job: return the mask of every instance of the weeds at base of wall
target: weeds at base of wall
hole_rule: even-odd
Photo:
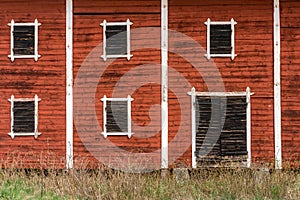
[[[279,172],[274,171],[260,174],[255,170],[247,170],[238,168],[234,169],[226,169],[219,168],[215,169],[210,169],[188,170],[189,177],[178,180],[171,170],[166,176],[162,177],[160,171],[155,171],[147,174],[127,173],[108,169],[80,170],[72,170],[68,171],[62,170],[26,169],[5,169],[0,172],[0,199],[101,199],[200,199],[300,199],[300,171],[286,170]]]
[[[97,166],[87,169],[88,164],[88,160],[81,160],[77,157],[76,164],[77,168],[69,171],[62,169],[58,170],[56,164],[61,165],[60,158],[47,152],[47,156],[35,155],[41,158],[40,168],[36,167],[38,163],[33,163],[32,167],[27,161],[31,159],[26,158],[26,163],[22,161],[23,156],[13,155],[13,159],[9,160],[0,173],[0,199],[59,199],[105,199],[109,200],[120,199],[183,199],[275,199],[300,199],[300,170],[295,168],[278,171],[260,167],[249,169],[234,167],[236,168],[206,168],[194,170],[188,168],[165,170],[163,177],[160,170],[144,173],[127,173],[115,170],[102,166]],[[31,154],[25,154],[31,158]],[[47,169],[43,165],[48,164]]]

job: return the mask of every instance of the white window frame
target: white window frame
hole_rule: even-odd
[[[133,55],[130,52],[130,27],[133,23],[128,19],[127,18],[126,22],[108,22],[105,20],[100,24],[103,28],[103,55],[101,56],[104,61],[105,61],[109,58],[118,58],[122,57],[127,58],[128,62]],[[106,48],[107,43],[106,34],[106,27],[109,26],[124,26],[126,25],[127,27],[127,53],[124,55],[107,55]]]
[[[35,139],[37,139],[40,134],[42,133],[38,132],[38,102],[42,100],[36,95],[35,94],[34,98],[15,98],[13,94],[10,99],[7,100],[11,102],[11,132],[7,134],[12,138],[13,140],[15,136],[34,136]],[[34,113],[35,111],[34,116],[35,123],[34,126],[34,132],[32,133],[28,132],[22,133],[16,133],[13,131],[14,121],[14,110],[13,112],[14,106],[14,102],[31,102],[34,101],[34,107],[35,105]]]
[[[233,18],[229,21],[211,21],[211,20],[209,17],[205,23],[205,24],[207,27],[207,53],[204,55],[208,58],[206,59],[210,59],[213,57],[231,57],[232,61],[237,56],[235,53],[235,26],[237,23]],[[231,36],[231,43],[232,47],[231,54],[211,54],[210,51],[210,26],[213,25],[231,25],[231,31],[232,29]]]
[[[11,23],[7,24],[11,27],[10,35],[11,33],[10,51],[10,55],[7,56],[12,60],[13,63],[16,58],[34,58],[35,61],[37,61],[39,57],[41,57],[38,53],[38,27],[42,24],[40,23],[39,23],[37,19],[32,23],[15,23],[13,19],[12,18]],[[35,30],[34,37],[34,55],[15,55],[13,50],[14,48],[14,27],[17,26],[34,26]]]
[[[132,127],[131,112],[131,103],[134,99],[129,95],[128,94],[127,98],[107,98],[107,97],[105,94],[104,97],[100,99],[103,103],[103,129],[102,136],[103,134],[104,138],[107,138],[107,136],[122,136],[127,135],[129,139],[133,134],[131,125]],[[107,122],[107,115],[106,113],[107,101],[123,101],[127,102],[127,128],[128,132],[107,132],[106,126]]]
[[[196,151],[196,112],[197,108],[196,103],[196,96],[201,96],[222,97],[234,97],[234,96],[238,97],[238,96],[242,97],[246,97],[247,108],[246,113],[246,132],[247,152],[248,152],[247,159],[246,167],[250,168],[251,166],[251,96],[255,93],[251,93],[250,89],[251,88],[247,87],[246,92],[196,92],[195,88],[193,87],[189,93],[187,94],[191,96],[191,110],[192,130],[192,168],[197,168],[197,160],[196,156],[194,152]]]

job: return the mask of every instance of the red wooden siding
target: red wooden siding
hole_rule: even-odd
[[[254,160],[272,160],[274,156],[273,125],[273,50],[273,31],[273,0],[255,1],[253,0],[245,2],[235,0],[218,2],[218,0],[194,1],[170,0],[169,7],[169,28],[185,34],[195,40],[206,50],[206,27],[205,23],[209,17],[212,21],[228,21],[232,18],[238,23],[235,27],[235,49],[237,56],[233,61],[229,58],[213,58],[212,60],[216,65],[220,72],[225,86],[225,90],[229,92],[238,91],[244,91],[248,85],[254,93],[251,100],[252,112],[251,119],[252,129],[252,156]],[[170,54],[169,61],[170,65],[176,70],[182,73],[192,86],[196,87],[196,91],[207,91],[207,88],[201,76],[196,72],[194,67],[187,63],[176,55]],[[172,111],[176,109],[170,98],[170,116],[174,116],[175,120],[168,123],[178,125],[179,119],[177,113]],[[181,158],[182,161],[189,161],[191,157],[191,150],[189,149]],[[172,130],[175,127],[170,126],[171,138],[176,132]],[[191,138],[191,130],[185,136]],[[170,81],[174,78],[171,74]],[[175,149],[170,149],[171,153]],[[170,38],[171,41],[175,38]],[[188,91],[181,91],[185,93]]]
[[[0,157],[2,166],[31,167],[64,168],[65,164],[65,82],[65,0],[57,1],[42,1],[34,0],[32,1],[0,1],[1,12],[0,15],[0,24],[2,25],[0,29],[0,74],[1,78],[0,87],[1,94],[0,105]],[[13,140],[7,135],[10,131],[10,103],[8,100],[12,94],[17,98],[33,98],[36,93],[41,100],[39,103],[39,125],[38,129],[42,134],[35,140],[33,136],[16,136]],[[37,18],[42,25],[39,28],[39,42],[38,47],[41,58],[36,62],[32,59],[17,59],[13,62],[7,57],[10,53],[10,27],[7,25],[13,18],[15,22],[33,22]]]
[[[160,153],[155,151],[160,151],[160,109],[155,109],[154,116],[159,116],[158,118],[150,119],[149,112],[155,105],[160,105],[160,72],[159,68],[154,66],[160,63],[160,49],[147,49],[147,44],[144,49],[132,51],[133,56],[128,62],[126,58],[115,59],[109,66],[104,66],[114,59],[108,59],[105,63],[101,57],[102,49],[92,58],[85,61],[90,52],[96,47],[103,42],[103,36],[101,24],[105,18],[108,22],[125,22],[128,18],[133,24],[131,27],[132,30],[144,27],[155,27],[160,31],[160,1],[88,1],[81,1],[75,0],[74,5],[75,16],[74,17],[74,75],[75,79],[82,66],[91,66],[90,71],[92,75],[94,69],[105,70],[103,74],[98,75],[93,78],[87,76],[86,81],[98,85],[93,101],[95,105],[97,120],[96,124],[103,128],[103,104],[100,100],[103,96],[112,97],[113,92],[118,88],[119,92],[113,97],[126,97],[130,94],[134,100],[132,103],[132,120],[139,128],[133,128],[134,136],[130,139],[126,136],[109,136],[106,140],[95,127],[90,126],[92,118],[90,112],[77,125],[87,127],[86,131],[79,133],[75,130],[74,137],[74,159],[76,168],[86,165],[93,167],[100,161],[104,164],[111,164],[128,158],[120,152],[119,158],[115,158],[110,152],[110,147],[106,142],[111,142],[113,146],[119,147],[120,151],[144,153],[150,153],[148,158],[150,163],[160,167]],[[152,32],[145,32],[143,36],[131,34],[131,39],[132,49],[135,45],[144,44],[146,39],[150,45],[152,40],[159,41],[161,36]],[[149,64],[147,70],[136,74],[129,79],[125,80],[123,86],[118,87],[117,85],[126,74],[144,64]],[[141,75],[149,77],[149,83],[145,85],[140,85]],[[81,106],[82,97],[79,98],[75,93],[75,106]],[[136,91],[131,91],[127,89],[127,84],[139,86]],[[78,88],[74,91],[83,91],[83,99],[85,89],[83,84],[82,88]],[[150,137],[144,137],[148,134],[152,134],[156,130],[158,131]],[[155,83],[150,82],[153,78],[159,81]],[[133,164],[139,164],[137,160],[132,160]],[[100,158],[92,158],[96,153]]]
[[[74,2],[74,12],[78,14],[89,13],[97,14],[110,13],[160,13],[160,1],[156,0],[141,1],[137,0],[120,0],[102,1],[88,0],[84,1],[76,0]]]
[[[282,138],[283,160],[289,164],[290,161],[300,161],[300,135],[299,131],[300,127],[300,102],[299,98],[300,76],[300,62],[299,58],[300,52],[300,22],[299,24],[300,3],[299,1],[285,0],[281,0],[281,51],[282,89]]]

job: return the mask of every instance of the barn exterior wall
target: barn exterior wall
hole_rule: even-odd
[[[298,55],[300,50],[299,45],[300,25],[298,20],[297,20],[300,9],[300,2],[296,1],[284,0],[281,3],[281,67],[282,73],[281,77],[282,81],[282,145],[283,161],[288,162],[285,164],[291,164],[291,162],[299,165],[300,153],[299,147],[300,143],[299,125],[299,107],[300,103],[299,98],[299,62]]]
[[[34,1],[0,1],[1,7],[0,21],[1,25],[0,34],[1,40],[0,49],[0,65],[1,81],[0,86],[1,94],[0,111],[1,131],[0,148],[0,155],[2,167],[14,166],[21,167],[65,168],[65,163],[65,78],[65,1]],[[42,134],[36,139],[32,136],[17,136],[13,139],[7,135],[10,131],[10,103],[8,100],[12,94],[17,98],[33,98],[36,93],[41,100],[39,103],[39,124],[38,129]],[[7,57],[10,53],[10,26],[8,26],[12,19],[17,23],[22,22],[32,22],[36,19],[42,24],[39,27],[39,35],[38,52],[41,56],[36,63],[33,59],[24,59],[18,58],[13,62]]]
[[[115,0],[111,1],[73,0],[73,52],[74,92],[74,168],[89,167],[97,167],[103,164],[114,166],[125,161],[133,165],[146,164],[140,163],[140,158],[147,157],[146,162],[153,167],[161,168],[161,82],[161,28],[161,0],[142,1],[134,0],[127,1]],[[274,134],[274,56],[273,39],[274,35],[273,0],[254,0],[243,2],[236,0],[227,0],[222,2],[215,0],[200,1],[188,0],[168,0],[168,22],[170,51],[168,58],[169,69],[168,112],[169,167],[191,166],[192,161],[191,138],[191,109],[190,98],[187,94],[193,86],[198,91],[209,91],[208,83],[204,79],[205,75],[216,81],[212,83],[217,88],[223,84],[226,92],[242,92],[249,86],[254,94],[251,98],[251,146],[252,160],[270,162],[274,160],[275,139]],[[0,86],[2,98],[0,104],[1,135],[0,140],[0,158],[3,166],[40,167],[48,167],[64,168],[66,164],[66,57],[66,1],[37,1],[0,1],[2,10],[1,17],[0,72],[3,78]],[[299,27],[297,20],[300,3],[290,0],[280,0],[281,34],[282,127],[282,149],[283,161],[299,161],[299,151],[300,139],[299,135],[297,85],[298,78],[297,63]],[[204,52],[196,55],[187,42],[195,41],[206,50],[206,22],[209,17],[213,21],[229,21],[232,17],[237,23],[235,30],[235,58],[211,58],[213,65],[221,75],[221,80],[208,68],[205,74],[200,72],[188,60],[198,56],[205,60]],[[104,138],[101,134],[103,123],[103,103],[100,99],[105,95],[109,97],[126,97],[130,94],[133,99],[132,106],[133,137],[119,136]],[[12,94],[17,98],[32,98],[36,93],[41,100],[39,104],[39,130],[42,134],[35,140],[33,136],[10,138],[7,134],[10,130],[10,104],[8,100]],[[39,31],[39,52],[41,56],[36,63],[33,59],[17,59],[13,62],[7,57],[10,53],[10,28],[7,24],[13,19],[17,22],[33,22],[36,18],[41,24]],[[101,58],[103,35],[101,23],[105,20],[112,22],[124,22],[128,19],[133,22],[131,40],[133,58],[129,60],[125,58],[109,59],[105,61]]]
[[[109,165],[121,162],[126,157],[123,152],[146,153],[152,152],[148,156],[149,162],[160,167],[160,111],[158,106],[153,110],[153,106],[160,104],[160,71],[159,64],[161,59],[159,46],[160,34],[160,0],[153,1],[130,1],[130,7],[126,7],[122,1],[84,1],[74,1],[74,66],[75,88],[74,98],[75,104],[75,118],[77,113],[84,109],[79,108],[86,102],[82,102],[82,95],[89,92],[85,89],[89,85],[97,85],[94,96],[94,102],[91,112],[87,112],[86,117],[81,119],[77,124],[74,136],[74,167],[79,167],[88,163],[94,166],[101,162]],[[134,136],[130,139],[126,136],[109,136],[105,139],[101,134],[103,130],[103,103],[100,99],[105,95],[109,98],[113,97],[126,98],[129,94],[134,99],[132,102],[132,119]],[[130,28],[133,30],[143,28],[147,30],[140,34],[131,33],[131,47],[133,56],[129,61],[125,58],[111,59],[105,61],[101,58],[102,52],[103,34],[103,29],[100,24],[105,20],[108,22],[124,22],[128,19],[133,23]],[[81,82],[80,77],[86,77],[81,75],[86,68],[86,74],[92,73],[97,75],[86,79]],[[96,115],[96,123],[91,123],[93,120],[92,112],[93,108]],[[111,146],[118,147],[116,151],[110,152]],[[132,165],[136,164],[139,165],[139,161],[132,159]],[[149,78],[149,80],[146,85],[140,83]],[[126,78],[125,75],[133,72],[132,76]],[[88,95],[83,97],[89,99],[94,94]],[[155,119],[150,119],[149,112],[153,115]],[[148,48],[139,49],[144,45],[147,46],[148,43]],[[140,66],[144,66],[145,70],[141,71]],[[91,55],[94,50],[97,53]],[[82,157],[86,157],[84,163]],[[135,90],[130,89],[136,86]],[[76,85],[76,81],[81,84]],[[155,31],[151,32],[150,28]]]
[[[220,1],[191,1],[171,0],[169,7],[169,28],[185,34],[197,41],[206,50],[206,27],[204,23],[209,18],[213,21],[229,21],[232,17],[237,23],[235,30],[235,49],[237,56],[234,60],[227,58],[212,58],[222,77],[226,92],[236,92],[245,91],[245,87],[250,87],[252,92],[256,93],[251,98],[252,115],[251,113],[252,139],[251,143],[252,149],[252,160],[260,160],[271,161],[274,157],[273,106],[273,13],[273,1],[249,1],[245,2],[237,1],[227,1],[220,3]],[[195,68],[175,55],[170,55],[169,61],[170,66],[183,73],[186,74],[187,79],[197,91],[207,91],[208,89],[201,75],[195,73]],[[191,150],[189,150],[183,155],[182,159],[187,160],[191,157]],[[169,109],[173,110],[171,103]],[[188,133],[186,137],[192,137]],[[190,49],[191,53],[194,50]]]

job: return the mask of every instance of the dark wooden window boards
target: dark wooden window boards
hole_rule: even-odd
[[[13,132],[18,133],[34,133],[35,131],[35,103],[34,101],[22,102],[15,101],[14,103],[13,110]]]
[[[124,132],[128,132],[128,105],[127,107],[128,102],[126,101],[107,101],[107,105],[106,110],[107,119],[106,128],[107,132],[113,132],[117,133]]]
[[[14,33],[13,31],[14,42],[13,51],[15,55],[34,55],[35,47],[35,27],[33,26],[14,26]]]
[[[214,97],[214,108],[212,106],[212,101],[210,97],[197,97],[197,105],[196,120],[197,124],[196,129],[196,155],[198,164],[202,165],[205,164],[213,164],[228,161],[245,161],[247,158],[247,125],[246,121],[247,115],[246,113],[247,109],[246,97],[229,97],[224,101],[223,97]],[[198,153],[201,148],[206,148],[209,146],[214,146],[207,155],[203,157],[199,157]],[[211,121],[212,113],[212,108],[218,119]],[[207,133],[210,126],[213,134],[209,135]],[[226,114],[222,113],[222,112],[226,106]],[[221,127],[222,121],[224,122],[223,127]],[[216,140],[215,136],[220,136]],[[215,143],[209,141],[216,141],[216,145]],[[206,139],[205,145],[204,143],[204,139]]]
[[[231,54],[232,50],[231,33],[232,35],[231,24],[221,25],[215,25],[211,24],[210,27],[210,53],[213,54]]]
[[[125,25],[115,25],[111,26],[106,26],[106,33],[105,31],[107,41],[106,46],[106,54],[109,55],[122,55],[127,53],[127,26]]]

